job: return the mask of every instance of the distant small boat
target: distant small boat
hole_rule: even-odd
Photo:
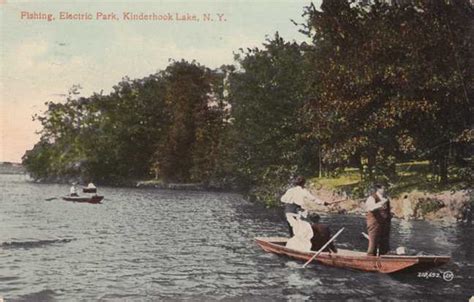
[[[413,271],[423,271],[446,264],[450,261],[450,256],[418,256],[396,255],[369,256],[364,252],[338,249],[337,253],[322,252],[314,259],[314,263],[318,262],[325,265],[343,268],[348,268],[370,272],[377,272],[389,274],[393,273]],[[275,237],[256,237],[256,242],[261,248],[267,252],[283,255],[297,259],[307,261],[312,258],[315,252],[308,252],[291,249],[284,247],[289,238]]]
[[[66,201],[79,202],[86,203],[99,204],[103,200],[104,196],[95,195],[93,196],[63,196],[62,199]]]

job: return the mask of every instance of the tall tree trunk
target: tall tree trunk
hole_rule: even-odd
[[[321,146],[319,142],[318,155],[318,162],[319,178],[323,177],[322,176],[322,159]]]
[[[394,163],[390,163],[388,167],[388,172],[390,179],[395,179],[397,177],[396,164]]]
[[[439,169],[440,183],[443,184],[447,184],[448,180],[448,160],[447,156],[443,155],[441,155],[439,161]]]
[[[375,176],[373,172],[376,166],[376,155],[374,151],[370,151],[368,155],[368,176],[370,181],[373,181]]]
[[[365,178],[364,177],[364,171],[363,166],[362,157],[360,153],[356,154],[356,160],[357,168],[358,168],[361,179]]]

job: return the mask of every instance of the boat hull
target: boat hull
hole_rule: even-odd
[[[62,197],[63,200],[68,201],[75,202],[86,203],[99,204],[103,200],[104,196],[95,195],[95,196],[88,197],[72,196],[66,196]]]
[[[450,256],[415,256],[395,255],[367,256],[366,253],[341,249],[336,253],[322,252],[312,261],[330,266],[354,269],[369,272],[377,272],[389,274],[394,273],[414,271],[421,271],[444,265],[450,261]],[[305,261],[307,261],[312,258],[315,252],[312,251],[308,252],[290,249],[285,247],[288,238],[280,238],[276,237],[270,238],[260,238],[256,238],[256,243],[265,251]]]

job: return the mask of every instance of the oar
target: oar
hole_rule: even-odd
[[[344,199],[340,199],[329,203],[328,201],[328,205],[332,205],[335,204],[348,200],[347,198],[342,198]]]
[[[58,198],[56,197],[53,197],[45,199],[45,201],[50,201]]]
[[[336,238],[344,229],[344,227],[343,227],[328,241],[326,243],[323,247],[314,254],[312,258],[307,261],[303,266],[303,268],[304,268],[316,258],[331,242],[336,239]]]

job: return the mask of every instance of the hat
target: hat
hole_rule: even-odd
[[[300,186],[304,186],[306,182],[305,178],[302,176],[297,176],[294,181],[294,183],[293,181],[294,185]]]

